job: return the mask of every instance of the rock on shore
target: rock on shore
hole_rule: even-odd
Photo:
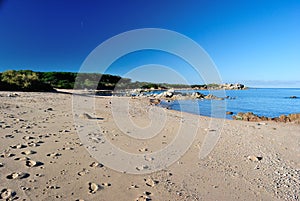
[[[251,112],[243,113],[241,112],[231,118],[235,119],[233,120],[241,120],[254,122],[263,121],[268,121],[283,122],[287,122],[300,123],[300,114],[296,114],[282,115],[278,117],[274,117],[272,118],[263,116],[259,116]]]

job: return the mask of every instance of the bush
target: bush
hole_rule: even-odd
[[[1,81],[0,90],[21,91],[53,91],[53,89],[51,85],[45,83],[40,80],[38,74],[32,71],[28,70],[23,70],[17,71],[13,70],[9,70],[4,72],[1,74]]]

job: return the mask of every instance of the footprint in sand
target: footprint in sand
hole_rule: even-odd
[[[32,141],[27,143],[29,147],[37,147],[41,145],[41,144],[45,142],[41,141],[35,142]]]
[[[19,172],[15,172],[10,174],[5,178],[10,179],[22,179],[27,178],[31,175],[29,173]]]
[[[36,151],[31,150],[28,150],[21,152],[21,154],[26,155],[31,155],[37,153]]]
[[[26,166],[29,167],[37,167],[43,165],[43,163],[38,161],[31,160],[27,160],[25,163]]]
[[[31,140],[35,139],[35,137],[29,136],[24,136],[23,139],[26,140]]]
[[[18,157],[13,160],[22,161],[26,161],[31,159],[27,157]]]
[[[111,183],[104,182],[106,183],[102,183],[102,185],[107,187],[111,186]]]
[[[16,155],[9,152],[11,151],[7,150],[4,150],[4,152],[0,154],[0,157],[3,158],[9,158],[14,156]]]
[[[148,156],[144,156],[144,159],[147,161],[153,161],[155,159],[152,157]]]
[[[93,119],[93,117],[92,117],[88,114],[86,113],[84,113],[78,116],[83,119]]]
[[[4,163],[0,163],[0,168],[3,167],[4,167]]]
[[[78,172],[78,175],[81,176],[82,176],[89,173],[89,171],[84,168],[82,171]]]
[[[14,135],[13,135],[7,134],[9,135],[5,135],[5,138],[14,138]]]
[[[95,167],[100,167],[100,168],[104,166],[103,164],[97,162],[93,162],[90,164],[90,168],[91,167],[97,168]]]
[[[2,188],[0,195],[0,199],[7,200],[13,200],[13,198],[14,198],[16,194],[13,190],[9,189],[5,189],[7,188],[3,189]]]
[[[150,178],[144,179],[146,185],[152,187],[153,187],[159,183],[158,181],[154,180],[153,179],[149,177]]]
[[[27,147],[27,145],[21,144],[18,144],[16,145],[9,146],[13,149],[22,149]]]
[[[138,166],[137,165],[136,170],[140,171],[144,170],[149,169],[149,166],[145,165],[140,165],[142,166]]]
[[[57,157],[63,155],[60,153],[52,152],[54,153],[50,153],[46,155],[46,156],[54,158],[59,158]]]
[[[143,148],[139,149],[139,152],[147,152],[148,150],[148,148]]]
[[[136,197],[136,201],[151,201],[152,199],[148,196],[146,195],[143,195],[139,196],[137,199]]]
[[[89,185],[89,193],[94,194],[99,190],[99,185],[95,183],[90,182]]]

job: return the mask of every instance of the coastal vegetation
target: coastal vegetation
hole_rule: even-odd
[[[53,87],[49,84],[40,79],[39,74],[35,72],[28,70],[22,70],[18,71],[10,70],[4,72],[0,74],[0,90],[9,91],[7,90],[14,91],[52,91]]]
[[[204,89],[244,89],[244,85],[238,84],[226,84],[218,85],[220,84],[197,85],[176,84],[160,83],[141,82],[137,81],[133,82],[130,78],[123,78],[119,76],[115,75],[95,73],[86,73],[64,72],[36,72],[29,70],[9,70],[4,72],[0,73],[0,90],[5,91],[53,91],[55,88],[60,89],[87,89],[108,90],[112,90],[116,89],[120,90],[125,89],[138,89],[136,88],[144,89],[163,90],[172,88],[177,89],[182,88]]]

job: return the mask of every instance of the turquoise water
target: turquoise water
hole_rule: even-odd
[[[212,93],[218,96],[229,96],[235,99],[225,99],[224,101],[210,100],[183,100],[171,102],[163,102],[162,105],[163,107],[167,107],[171,109],[181,111],[208,116],[226,118],[231,119],[231,115],[225,115],[224,112],[226,111],[230,111],[234,113],[234,115],[240,112],[252,112],[257,115],[271,117],[275,117],[279,116],[283,114],[300,113],[300,88],[283,88],[262,88],[256,89],[252,88],[247,90],[227,90],[222,92],[218,91],[205,91],[197,90],[201,93],[206,94]],[[295,96],[299,98],[293,99],[289,98],[292,96]]]

